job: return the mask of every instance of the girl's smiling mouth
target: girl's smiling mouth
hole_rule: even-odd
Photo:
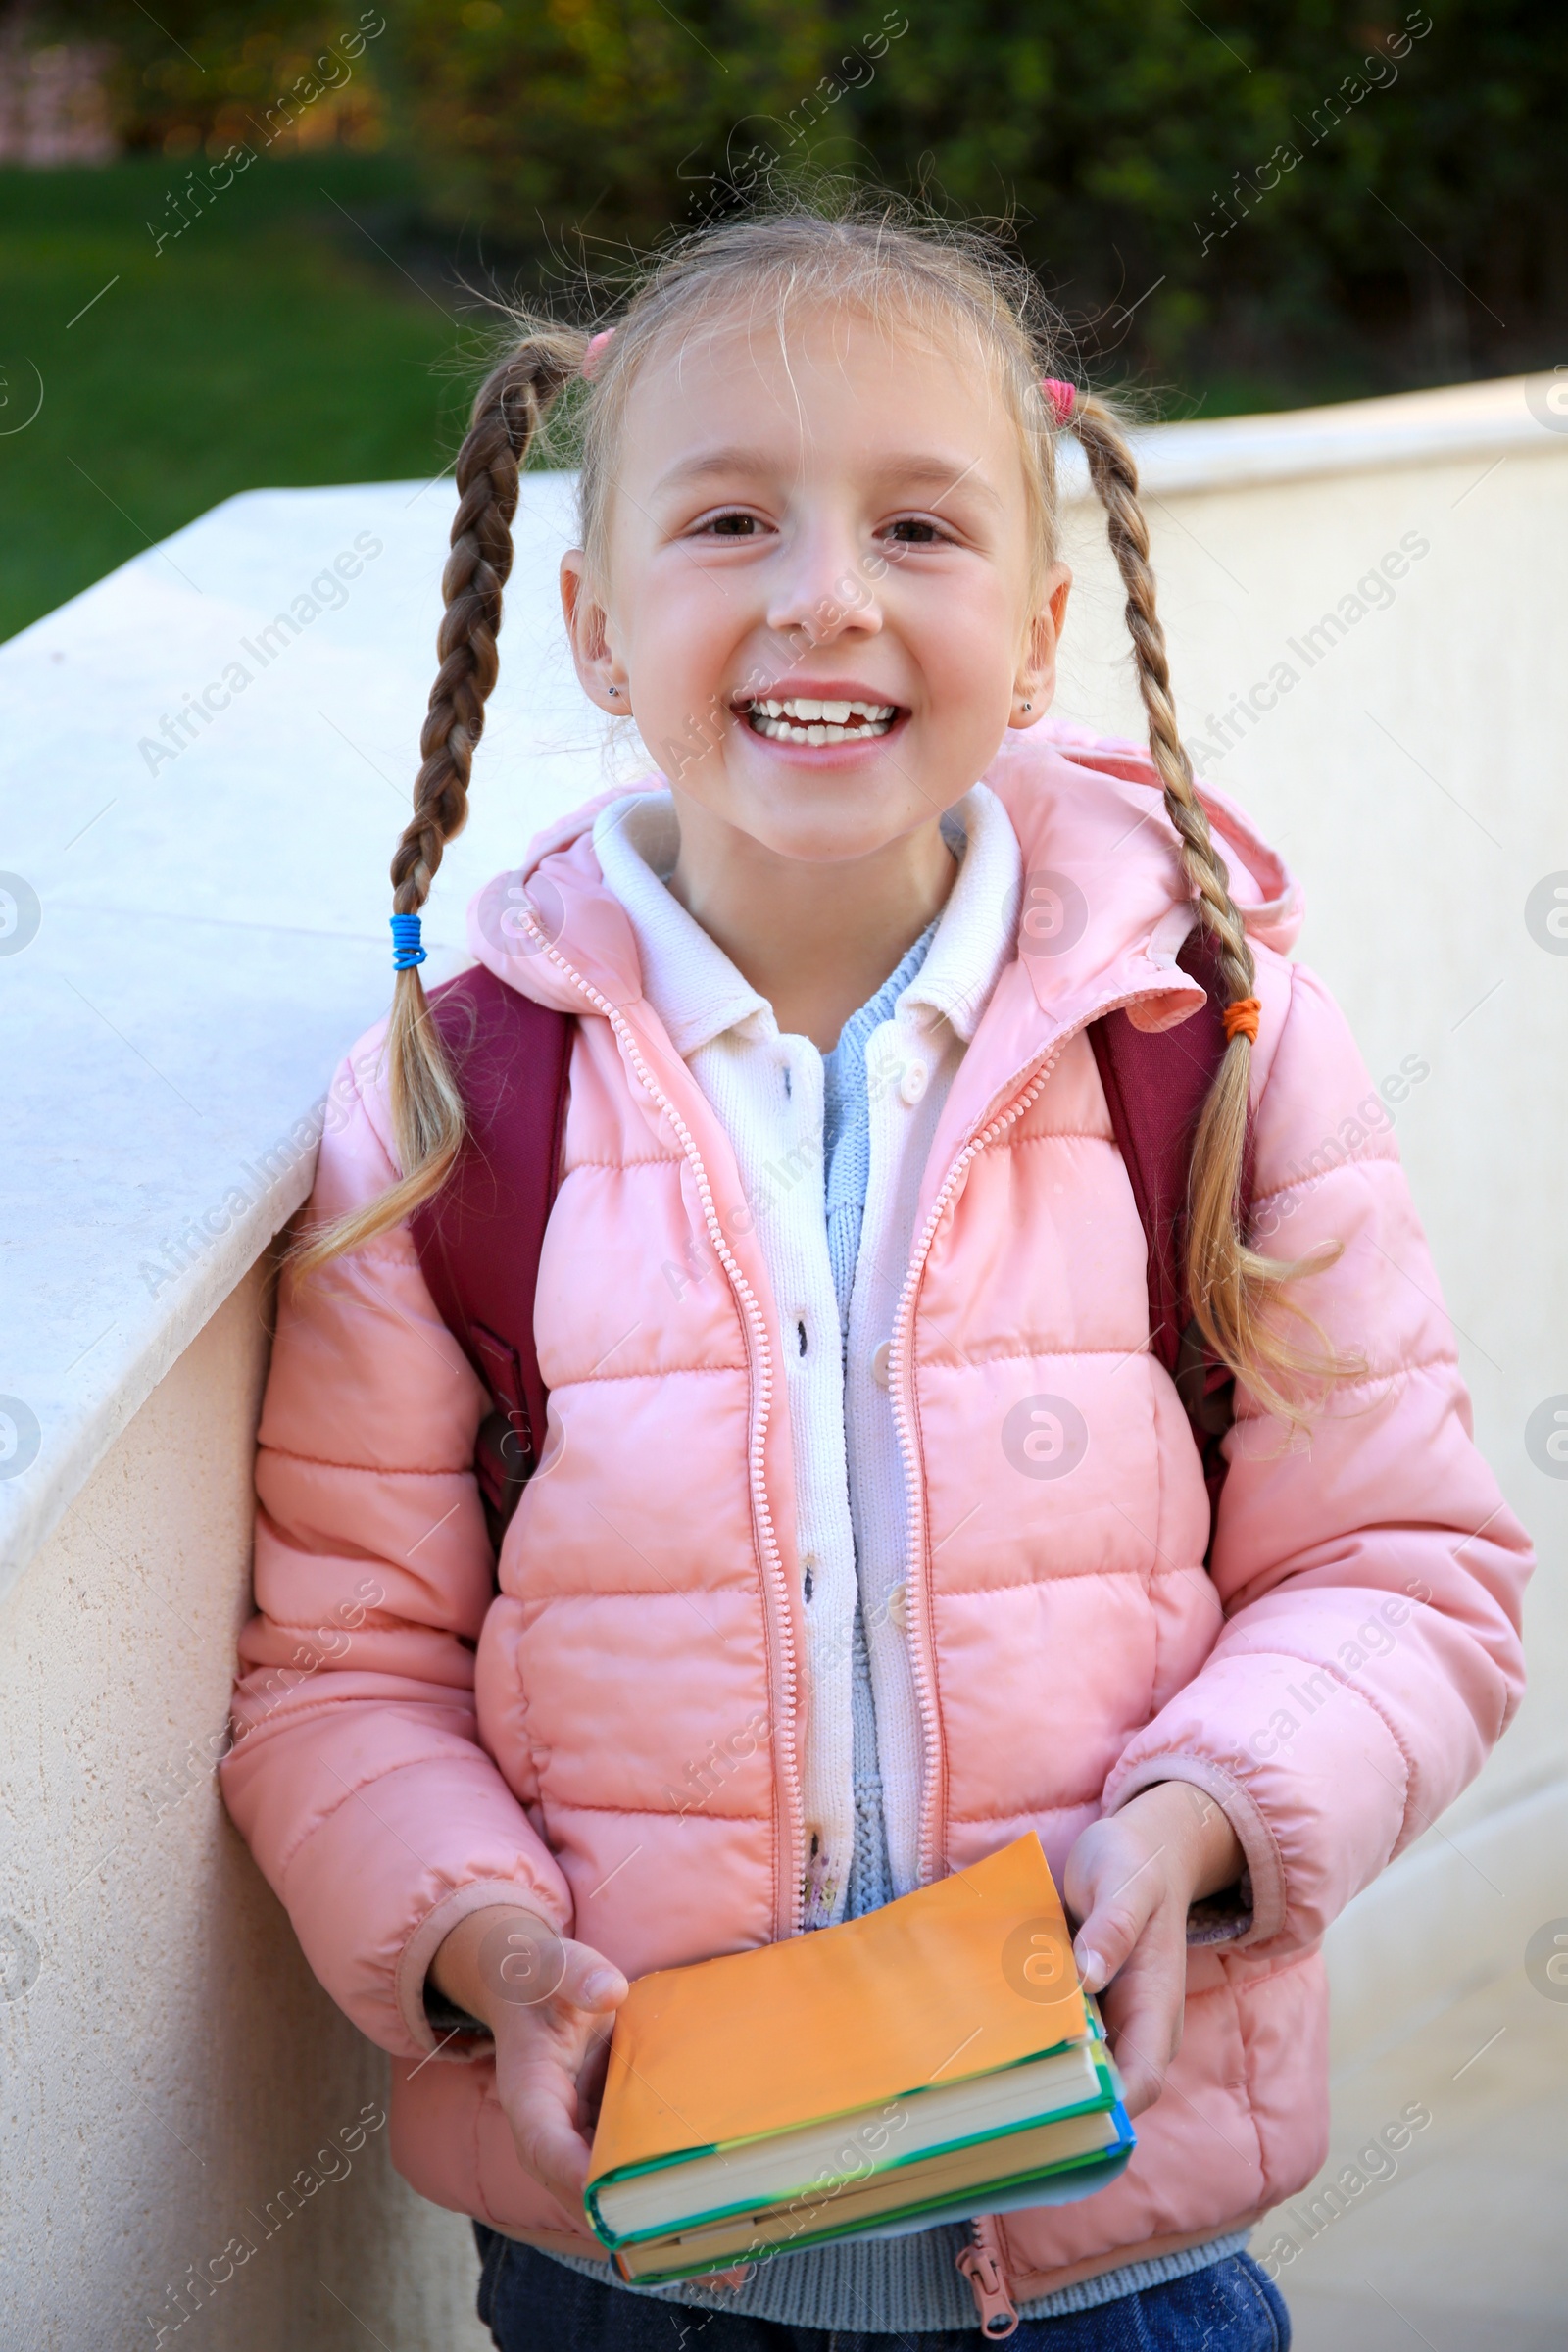
[[[795,694],[781,697],[759,696],[737,706],[737,711],[754,733],[773,742],[814,748],[847,746],[886,735],[905,714],[896,704],[847,694],[839,697]]]

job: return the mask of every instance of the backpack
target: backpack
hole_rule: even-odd
[[[534,1336],[534,1299],[545,1230],[558,1184],[574,1016],[538,1005],[478,965],[431,993],[430,1012],[459,1081],[468,1121],[466,1142],[450,1179],[410,1220],[415,1246],[435,1305],[489,1393],[492,1408],[478,1434],[475,1467],[490,1532],[496,1546],[541,1455],[548,1404]],[[1212,1521],[1226,1467],[1220,1442],[1233,1419],[1233,1380],[1208,1350],[1184,1296],[1182,1247],[1192,1138],[1225,1048],[1217,960],[1210,935],[1199,927],[1176,959],[1206,990],[1208,1002],[1172,1030],[1143,1033],[1118,1009],[1091,1024],[1088,1034],[1147,1240],[1152,1350],[1175,1381],[1202,1460]]]

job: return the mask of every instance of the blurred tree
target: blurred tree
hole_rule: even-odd
[[[712,201],[715,172],[744,181],[759,170],[753,149],[789,150],[794,136],[787,113],[818,79],[836,34],[825,0],[745,0],[679,13],[653,0],[407,0],[397,11],[406,86],[432,201],[448,218],[474,218],[521,247],[578,258],[580,236],[601,254],[626,242],[645,247],[673,220],[686,222]]]
[[[1568,118],[1568,20],[1555,0],[1214,0],[1201,16],[1183,0],[951,0],[906,11],[870,0],[391,0],[408,114],[432,209],[507,242],[546,278],[725,208],[805,161],[928,197],[952,214],[1010,218],[1022,249],[1054,287],[1088,349],[1129,370],[1233,372],[1259,396],[1286,378],[1326,391],[1543,362],[1568,319],[1568,222],[1558,197],[1563,121]]]
[[[262,6],[212,5],[210,0],[165,0],[154,15],[117,0],[32,0],[8,14],[10,25],[32,45],[61,37],[100,41],[114,56],[108,84],[120,142],[131,150],[156,148],[172,157],[223,154],[231,145],[262,153],[339,144],[362,150],[379,146],[386,136],[386,110],[379,68],[388,20],[381,9],[354,0],[262,0]]]
[[[1398,337],[1417,370],[1459,375],[1480,365],[1527,364],[1568,319],[1568,222],[1555,196],[1568,98],[1568,19],[1547,0],[1433,0],[1429,7],[1295,0],[1287,7],[1241,0],[1198,14],[1182,0],[1104,0],[1092,11],[1045,0],[1025,11],[1001,0],[972,0],[920,21],[862,101],[862,134],[881,172],[917,153],[958,208],[1018,203],[1023,246],[1106,338],[1162,367],[1191,362],[1195,338],[1261,371],[1275,355],[1299,368]]]

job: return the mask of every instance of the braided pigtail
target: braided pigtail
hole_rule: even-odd
[[[421,763],[414,788],[414,810],[390,863],[395,914],[416,916],[426,901],[445,851],[466,822],[473,755],[483,731],[486,702],[496,683],[503,593],[513,563],[512,523],[518,504],[520,466],[560,392],[582,369],[588,338],[567,328],[533,330],[490,374],[479,391],[455,469],[459,499],[442,584],[445,608],[436,642],[440,662],[420,738]],[[441,1188],[461,1152],[466,1127],[462,1098],[432,1019],[418,969],[412,964],[398,970],[385,1045],[395,1139],[403,1174],[399,1182],[366,1207],[310,1236],[294,1254],[295,1269],[304,1274],[399,1223]]]
[[[1126,611],[1152,759],[1162,786],[1165,809],[1178,836],[1183,872],[1202,922],[1214,941],[1225,992],[1227,1047],[1196,1131],[1192,1155],[1186,1237],[1186,1283],[1192,1310],[1208,1346],[1267,1410],[1296,1421],[1303,1417],[1299,1383],[1329,1381],[1351,1367],[1291,1346],[1267,1311],[1285,1283],[1334,1262],[1338,1244],[1293,1263],[1267,1257],[1250,1247],[1239,1222],[1249,1113],[1251,1043],[1256,1033],[1253,956],[1178,731],[1164,633],[1157,614],[1147,522],[1139,502],[1136,460],[1113,415],[1102,400],[1078,393],[1069,421],[1085,453],[1092,484],[1105,511],[1109,541],[1126,593]]]

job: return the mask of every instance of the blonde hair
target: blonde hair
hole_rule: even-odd
[[[588,579],[602,578],[616,462],[636,379],[649,355],[672,333],[763,308],[776,318],[802,301],[852,306],[898,328],[970,337],[1015,416],[1040,572],[1054,560],[1056,544],[1055,413],[1040,390],[1061,329],[1029,272],[988,237],[877,207],[828,216],[806,205],[699,230],[670,247],[625,301],[583,391],[578,500]],[[466,822],[472,760],[493,685],[520,468],[563,390],[581,376],[590,334],[552,321],[522,318],[518,339],[481,385],[455,469],[459,500],[443,585],[445,609],[411,818],[391,861],[395,911],[415,913],[425,904],[446,845]],[[1333,1247],[1307,1261],[1280,1262],[1252,1250],[1239,1224],[1252,1047],[1241,1032],[1229,1040],[1194,1138],[1186,1232],[1186,1288],[1206,1343],[1266,1409],[1299,1420],[1298,1383],[1330,1377],[1341,1367],[1293,1347],[1268,1311],[1286,1282],[1330,1262]],[[1150,745],[1188,888],[1214,948],[1227,1004],[1252,996],[1254,960],[1177,725],[1135,460],[1113,410],[1098,396],[1078,394],[1068,422],[1086,457],[1120,576]],[[463,1101],[430,1015],[417,969],[398,972],[386,1047],[402,1180],[365,1208],[308,1237],[296,1262],[308,1270],[398,1223],[441,1189],[464,1144]]]

